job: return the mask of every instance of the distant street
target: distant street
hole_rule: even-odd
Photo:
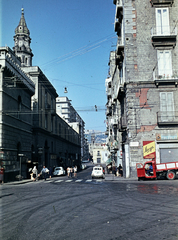
[[[47,181],[31,182],[23,184],[11,185],[6,185],[0,186],[1,192],[1,228],[0,239],[5,240],[96,240],[118,240],[161,239],[171,240],[178,239],[178,180],[168,181],[169,180],[140,182],[135,180],[107,181],[100,179],[96,179],[92,180],[91,175],[92,166],[78,173],[77,179],[68,179],[67,176],[55,177]]]

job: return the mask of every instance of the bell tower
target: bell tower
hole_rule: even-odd
[[[27,67],[32,66],[32,59],[33,55],[32,51],[30,47],[31,40],[30,36],[30,32],[28,28],[27,27],[26,22],[24,16],[24,9],[22,8],[21,18],[19,23],[16,29],[15,28],[14,44],[15,42],[13,49],[16,55],[21,58],[21,66],[23,67]]]

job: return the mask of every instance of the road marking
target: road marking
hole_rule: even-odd
[[[102,182],[104,180],[100,179],[95,180],[98,182]]]
[[[88,179],[88,180],[85,181],[87,182],[92,182],[92,179]]]
[[[67,180],[64,182],[72,182],[74,180]]]
[[[61,182],[65,180],[56,180],[58,181],[54,181],[57,182]]]
[[[79,179],[74,182],[80,182],[84,179]]]

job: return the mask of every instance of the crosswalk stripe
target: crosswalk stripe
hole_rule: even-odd
[[[74,180],[72,180],[67,180],[64,182],[70,182]]]
[[[59,183],[64,181],[68,183],[69,182],[80,182],[85,181],[87,183],[88,181],[88,183],[93,181],[98,182],[103,182],[103,180],[101,179],[94,179],[96,180],[91,179],[83,180],[85,179],[80,179],[74,180],[76,179],[72,179],[64,180],[66,179],[63,180],[59,179],[61,180],[51,181],[47,181],[45,182],[50,182]]]
[[[79,179],[74,182],[80,182],[84,179]]]

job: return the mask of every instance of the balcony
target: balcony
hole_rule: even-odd
[[[123,55],[124,51],[124,45],[123,38],[122,37],[118,37],[117,46],[116,55],[118,56],[122,56],[123,59],[123,57],[124,53]]]
[[[157,121],[158,125],[177,125],[178,123],[178,112],[176,111],[161,111],[157,112]]]
[[[111,94],[112,90],[113,89],[109,88],[107,90],[107,96],[110,97],[111,97]]]
[[[116,18],[115,25],[115,32],[117,32],[117,35],[120,35],[121,31],[121,22],[117,19]]]
[[[112,116],[111,121],[112,126],[113,125],[117,125],[118,123],[118,116]]]
[[[150,0],[150,2],[152,5],[153,6],[161,7],[162,6],[172,6],[172,5],[174,2],[174,0]]]
[[[112,108],[110,107],[106,109],[106,114],[107,116],[111,116],[112,114]]]
[[[122,0],[117,0],[116,9],[116,18],[119,19],[119,22],[122,22],[123,14],[123,5]]]
[[[178,71],[174,70],[173,69],[173,74],[164,74],[160,75],[158,69],[158,67],[156,67],[153,72],[153,80],[157,86],[160,85],[176,84],[174,85],[177,86],[178,82],[178,73],[177,73]]]
[[[165,26],[163,27],[155,27],[151,29],[152,45],[156,48],[169,47],[174,48],[176,44],[177,30],[178,29],[174,26],[175,27],[169,26]]]

